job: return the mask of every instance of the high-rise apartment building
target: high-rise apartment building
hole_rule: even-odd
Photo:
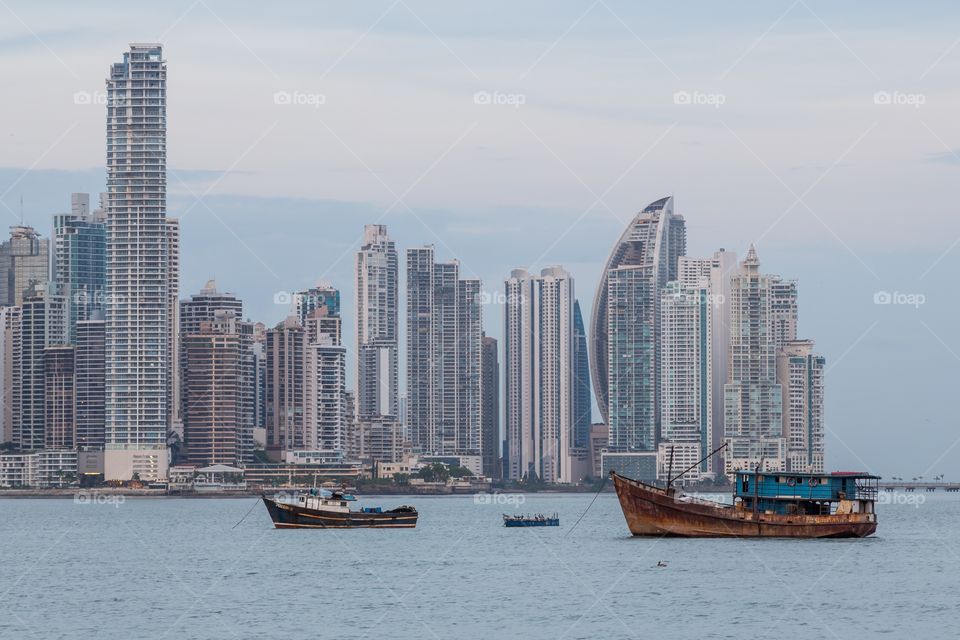
[[[481,368],[481,390],[482,394],[481,411],[481,450],[483,474],[490,478],[499,479],[502,474],[500,463],[500,450],[501,444],[500,427],[500,397],[499,388],[500,384],[498,346],[497,339],[484,335],[482,339]]]
[[[309,319],[317,309],[324,308],[326,317],[339,318],[341,309],[340,291],[327,283],[320,283],[314,287],[293,294],[293,310],[301,325],[306,326]]]
[[[178,219],[169,217],[165,219],[167,267],[166,273],[167,283],[166,289],[167,299],[167,352],[168,374],[166,382],[167,390],[167,431],[179,431],[182,426],[181,399],[182,386],[180,380],[181,375],[179,337],[179,326],[180,228]]]
[[[104,382],[105,364],[105,323],[102,312],[97,312],[92,319],[77,322],[76,329],[75,359],[76,419],[76,445],[82,447],[102,448],[104,444],[105,414],[105,387]]]
[[[166,445],[170,397],[171,356],[170,261],[171,233],[166,216],[166,65],[160,44],[132,44],[120,62],[111,65],[107,85],[107,209],[107,236],[106,377],[105,480],[127,480],[135,475],[144,481],[166,477],[168,463]]]
[[[771,300],[771,319],[774,343],[778,349],[789,342],[797,341],[798,321],[798,286],[796,280],[785,280],[777,276],[770,276]]]
[[[814,342],[809,340],[793,340],[782,345],[777,354],[777,377],[783,389],[783,434],[787,441],[786,472],[824,473],[824,444],[825,434],[824,411],[824,380],[825,358],[813,352]]]
[[[686,252],[685,219],[673,212],[673,197],[667,197],[650,204],[633,219],[611,252],[598,287],[592,311],[590,350],[594,388],[601,414],[609,426],[609,446],[616,451],[654,451],[659,427],[660,325],[660,290],[670,281],[677,279],[677,259]]]
[[[268,455],[275,460],[280,461],[287,451],[306,449],[310,444],[306,422],[306,330],[300,325],[295,317],[291,316],[266,333],[266,445]]]
[[[307,319],[307,333],[309,337],[306,358],[307,368],[305,377],[306,393],[306,422],[311,433],[309,439],[314,449],[336,455],[344,455],[348,447],[347,439],[346,374],[346,350],[341,343],[341,318],[337,315],[329,315],[329,307],[318,307]]]
[[[0,244],[0,306],[18,306],[22,304],[26,292],[38,284],[45,284],[49,279],[49,240],[40,237],[32,226],[12,226],[9,240]]]
[[[727,382],[730,333],[730,304],[731,278],[739,269],[735,253],[721,249],[708,258],[680,257],[678,261],[678,281],[686,287],[707,288],[710,307],[711,365],[711,438],[714,448],[720,445],[724,440],[724,388]],[[709,462],[714,472],[723,470],[724,451],[719,451]]]
[[[708,281],[699,286],[689,286],[673,280],[661,291],[661,434],[658,450],[658,475],[663,480],[671,479],[709,454],[713,448],[712,417],[712,314],[714,310],[710,300]],[[712,459],[704,459],[700,464],[683,475],[683,479],[695,481],[712,471]]]
[[[480,455],[481,389],[480,375],[482,330],[480,300],[480,280],[459,278],[459,262],[435,263],[433,246],[407,249],[407,419],[413,447],[416,452],[444,455]]]
[[[0,442],[6,443],[12,441],[13,435],[14,416],[17,408],[14,399],[14,383],[19,371],[19,365],[15,357],[19,350],[18,344],[19,340],[21,307],[0,307]]]
[[[13,398],[14,402],[12,441],[23,450],[42,449],[46,443],[46,389],[45,352],[48,347],[66,344],[68,314],[67,301],[62,295],[54,294],[50,285],[35,285],[24,297],[21,307],[18,335],[15,341]]]
[[[776,360],[776,347],[772,314],[772,278],[760,272],[757,254],[752,244],[738,273],[733,276],[731,284],[730,313],[729,375],[725,390],[725,470],[728,475],[738,469],[753,469],[762,462],[764,470],[785,471],[786,442],[782,432],[782,387],[777,381]]]
[[[505,282],[504,339],[504,407],[506,443],[504,476],[513,480],[538,478],[549,483],[574,481],[570,452],[574,431],[574,280],[562,267],[548,267],[537,277],[522,269],[515,269]]]
[[[394,242],[388,235],[386,226],[374,224],[364,226],[363,244],[357,254],[355,275],[357,338],[357,410],[360,421],[372,419],[399,421],[398,391],[399,387],[398,334],[398,288],[399,276],[398,257]]]
[[[69,318],[68,339],[70,344],[76,343],[76,327],[78,322],[89,319],[94,313],[103,309],[106,301],[106,220],[102,201],[101,207],[91,212],[88,193],[74,193],[71,197],[71,213],[54,215],[54,242],[53,279],[58,293],[65,296],[69,302]]]
[[[76,408],[75,367],[75,348],[70,345],[53,345],[44,350],[44,365],[45,387],[44,393],[45,411],[45,447],[49,449],[69,449],[76,446]]]

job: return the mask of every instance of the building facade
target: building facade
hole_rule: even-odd
[[[591,326],[590,353],[594,390],[601,413],[609,428],[610,448],[617,451],[655,451],[659,427],[660,325],[660,291],[668,282],[676,279],[678,258],[686,252],[685,219],[673,212],[673,197],[667,197],[650,204],[634,218],[615,246],[607,262],[593,305]]]
[[[498,344],[497,339],[484,335],[482,339],[481,368],[481,391],[482,395],[481,412],[481,450],[483,475],[490,478],[500,478],[502,474],[500,455],[501,440],[500,431],[500,385]]]
[[[573,312],[574,326],[574,424],[573,447],[588,447],[590,428],[592,424],[592,408],[590,372],[587,335],[579,301],[575,299]]]
[[[824,380],[825,358],[813,352],[814,342],[809,340],[795,340],[784,343],[777,353],[777,378],[783,390],[783,402],[782,431],[787,443],[786,471],[802,473],[824,473],[824,444],[825,434],[824,411]]]
[[[415,452],[442,455],[479,455],[481,423],[481,331],[480,280],[459,278],[459,262],[435,263],[433,246],[407,249],[407,426]]]
[[[132,44],[119,63],[112,64],[107,82],[107,199],[106,346],[106,373],[105,480],[129,480],[135,474],[143,480],[165,478],[169,460],[166,448],[170,394],[171,344],[169,231],[166,219],[166,65],[160,44]]]
[[[385,225],[365,225],[363,243],[356,257],[356,290],[357,354],[357,412],[361,420],[399,420],[399,379],[398,330],[399,299],[398,294],[399,272],[398,257],[394,242],[390,239]]]
[[[78,322],[76,328],[75,360],[76,414],[76,444],[80,447],[102,448],[104,444],[105,430],[105,322],[101,311],[91,319]]]
[[[550,483],[574,481],[570,452],[574,433],[574,279],[560,267],[549,267],[536,277],[523,269],[515,269],[505,283],[504,340],[504,421],[507,446],[505,476],[510,480],[537,479]]]
[[[68,339],[70,344],[76,344],[76,323],[92,318],[93,314],[104,309],[106,290],[106,225],[105,212],[102,206],[94,211],[90,210],[89,193],[74,193],[71,197],[71,213],[54,215],[54,244],[53,277],[57,292],[66,297],[69,302],[69,318]]]
[[[45,449],[68,449],[76,446],[76,399],[75,376],[75,348],[70,345],[55,345],[46,348],[43,353],[45,384],[44,394],[45,410]]]
[[[729,375],[725,390],[725,470],[728,475],[739,469],[753,469],[762,463],[764,470],[785,471],[786,442],[782,432],[782,389],[776,374],[776,352],[772,316],[771,277],[760,272],[757,254],[752,245],[738,273],[733,276],[731,284],[730,315]]]
[[[26,292],[38,284],[45,284],[49,279],[49,240],[40,237],[33,227],[19,225],[11,228],[9,240],[0,244],[0,306],[18,306],[22,304]]]

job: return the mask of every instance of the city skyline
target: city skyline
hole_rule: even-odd
[[[890,172],[889,156],[876,153],[876,141],[881,140],[890,121],[909,122],[917,109],[875,103],[874,94],[881,90],[893,94],[895,78],[885,83],[875,82],[863,68],[856,75],[861,81],[840,97],[857,107],[861,127],[848,126],[829,144],[820,145],[815,152],[804,147],[793,164],[769,154],[764,143],[744,130],[738,117],[750,110],[749,103],[733,100],[734,91],[725,92],[727,102],[719,108],[676,105],[671,92],[655,110],[657,114],[676,115],[677,127],[670,128],[674,121],[664,118],[661,126],[647,129],[647,142],[657,142],[661,133],[667,136],[655,146],[658,152],[679,148],[677,142],[705,144],[714,153],[726,152],[743,171],[743,179],[724,175],[730,182],[720,185],[715,177],[701,187],[688,180],[677,186],[678,171],[675,156],[668,155],[666,163],[649,177],[676,189],[684,213],[701,217],[702,230],[691,236],[689,254],[706,256],[721,245],[742,254],[751,239],[756,240],[772,273],[783,273],[799,279],[809,309],[818,310],[805,316],[809,334],[818,336],[818,350],[826,354],[831,366],[838,367],[847,374],[834,379],[841,386],[827,395],[829,421],[827,437],[833,466],[882,470],[885,464],[895,470],[899,457],[880,446],[877,433],[894,438],[899,424],[916,421],[915,437],[921,452],[916,457],[936,463],[944,451],[950,459],[956,452],[942,433],[950,418],[949,408],[934,393],[949,377],[956,362],[950,352],[958,349],[950,342],[948,329],[941,323],[954,301],[933,295],[942,288],[957,256],[950,250],[953,220],[939,215],[942,206],[915,207],[914,239],[904,244],[890,234],[877,236],[897,226],[891,222],[904,205],[903,197],[889,197],[889,190],[857,189],[860,200],[839,189],[837,177],[848,177],[850,162],[862,165],[868,153],[882,160],[881,169]],[[311,228],[314,213],[328,224],[330,231],[319,232],[324,253],[334,259],[343,252],[349,254],[360,233],[356,228],[339,227],[334,211],[348,211],[346,218],[377,222],[393,199],[388,192],[382,205],[383,188],[372,181],[369,198],[298,200],[284,197],[281,189],[255,194],[236,189],[236,180],[245,163],[241,163],[207,195],[206,188],[216,182],[224,169],[172,169],[182,180],[170,178],[171,215],[187,212],[188,233],[184,233],[184,254],[191,256],[185,265],[183,291],[193,291],[213,275],[250,302],[251,315],[271,325],[286,312],[272,305],[273,294],[279,290],[295,290],[309,286],[320,277],[343,284],[345,273],[325,261],[314,268],[271,251],[268,243],[259,245],[250,232],[262,210],[278,211],[283,228]],[[644,182],[639,196],[635,185],[625,189],[622,181],[610,195],[608,206],[622,219],[618,220],[601,206],[577,224],[578,217],[595,199],[587,191],[583,208],[559,206],[528,197],[508,198],[519,203],[526,217],[507,216],[502,203],[490,206],[489,226],[480,230],[473,219],[470,225],[463,224],[465,217],[477,212],[484,199],[462,208],[451,193],[436,195],[429,199],[410,197],[410,211],[400,203],[382,220],[392,227],[398,247],[415,246],[426,241],[437,241],[436,234],[456,250],[451,252],[487,283],[499,281],[523,252],[515,237],[536,238],[529,259],[531,268],[552,263],[564,263],[581,283],[581,302],[589,307],[589,291],[599,279],[598,256],[629,214],[664,191]],[[32,224],[47,237],[51,237],[44,216],[65,209],[62,194],[76,191],[94,194],[103,190],[102,171],[83,169],[98,162],[71,164],[79,149],[89,149],[94,159],[100,144],[84,122],[100,119],[97,105],[74,102],[74,94],[86,91],[95,103],[103,66],[103,54],[73,57],[67,65],[92,81],[78,81],[52,57],[36,62],[63,75],[63,85],[76,85],[76,91],[68,92],[58,101],[53,94],[46,104],[52,115],[63,120],[62,130],[68,130],[75,119],[81,123],[74,132],[92,137],[94,144],[72,145],[66,156],[58,149],[44,157],[44,162],[24,177],[22,169],[0,171],[10,188],[3,199],[11,211],[19,214],[19,199],[26,191],[26,224]],[[906,156],[916,165],[922,165],[924,179],[933,183],[950,175],[952,158],[942,141],[950,142],[949,132],[937,124],[939,84],[952,61],[949,56],[939,63],[934,51],[927,53],[914,45],[908,52],[917,68],[931,69],[926,103],[920,113],[935,135],[914,120],[918,133]],[[906,381],[906,392],[926,398],[920,419],[897,407],[891,412],[874,403],[855,402],[850,399],[869,397],[869,390],[882,381],[896,375],[895,362],[915,366],[923,374]],[[606,177],[587,173],[556,145],[560,138],[547,135],[529,119],[532,130],[599,195],[637,158],[621,152],[619,167],[612,166]],[[579,189],[583,186],[518,120],[510,123],[526,131],[528,148],[538,150],[555,184]],[[843,46],[799,8],[786,14],[782,24],[822,38],[844,56]],[[278,117],[282,129],[290,118],[299,122],[315,113],[310,106],[301,111],[276,107],[272,91],[266,96],[267,112]],[[926,305],[874,306],[873,296],[884,292],[925,297]],[[577,37],[619,29],[613,16],[589,15]],[[493,244],[492,252],[473,249],[469,233],[483,232],[488,242],[492,227],[514,231]],[[574,232],[566,232],[570,224],[560,224],[555,234],[527,234],[530,228],[543,228],[541,222],[546,215],[559,214],[564,223],[573,223]],[[232,257],[245,253],[234,284],[223,275],[225,247]],[[698,141],[684,135],[693,123],[710,124],[721,134]],[[775,50],[784,43],[784,34],[779,27],[761,45]],[[498,310],[484,309],[485,325],[496,338]],[[220,167],[230,168],[231,162],[248,147],[237,143],[229,150],[237,153],[224,157]],[[62,184],[55,204],[41,205],[50,186]],[[831,324],[826,309],[836,310],[851,321],[841,325]],[[480,121],[493,117],[501,120],[509,111],[475,111]],[[895,358],[877,359],[877,349],[892,345],[899,355]],[[172,34],[182,54],[194,50],[175,29]],[[862,215],[846,215],[845,211],[870,211],[871,218],[884,224],[864,224]],[[336,117],[329,124],[348,145],[357,139],[342,133]],[[249,143],[253,144],[273,121],[260,119],[263,128],[251,132]],[[529,91],[526,103],[516,110],[522,116],[524,108],[544,103],[533,99],[538,92]],[[294,80],[282,85],[274,79],[264,79],[264,86],[277,85],[278,89],[296,89]],[[35,158],[25,158],[20,163],[13,155],[7,166],[28,168]],[[749,39],[744,39],[742,48],[730,50],[731,64],[749,47]],[[868,41],[863,49],[855,48],[865,59],[877,54]],[[794,204],[795,198],[776,180],[780,176],[803,201]],[[930,15],[913,15],[910,19],[936,32],[926,21]],[[48,132],[44,149],[58,139],[53,127]],[[830,281],[837,273],[850,281],[842,287]],[[405,181],[388,181],[400,196]],[[109,60],[126,37],[111,43]],[[181,119],[179,135],[195,126]],[[928,198],[937,189],[912,190]],[[934,223],[945,226],[946,234],[932,232]],[[470,113],[478,106],[472,101],[473,91],[467,95]],[[364,172],[363,164],[352,158],[354,171]],[[352,318],[344,317],[345,331],[351,333]],[[334,194],[325,184],[315,195]],[[852,55],[840,66],[859,65]],[[434,149],[439,156],[447,147],[439,142]],[[822,184],[816,181],[823,175],[837,173]],[[332,147],[350,156],[332,137]],[[796,126],[812,131],[810,122],[803,121]],[[695,84],[686,83],[675,88],[689,91]],[[631,39],[629,31],[624,30],[615,37]],[[649,169],[647,159],[641,160],[637,168]],[[623,17],[629,25],[635,17],[628,12]],[[755,204],[744,201],[744,193],[750,193]],[[832,12],[828,11],[821,16],[830,24]],[[808,195],[802,189],[811,185],[818,186]],[[922,367],[916,359],[922,355],[928,360]],[[433,37],[425,31],[417,36],[427,40]],[[891,7],[883,7],[884,16],[893,14]],[[357,150],[362,160],[368,157],[363,148]],[[269,67],[276,62],[263,53]],[[460,133],[450,130],[452,143]],[[20,13],[30,23],[30,11]],[[326,107],[336,92],[328,93]],[[272,133],[263,142],[275,142]],[[746,64],[755,54],[751,53],[743,59]],[[357,21],[345,20],[348,29]],[[883,184],[897,184],[897,180],[885,180]],[[781,200],[775,192],[779,190],[787,200]],[[211,247],[213,251],[199,251],[199,247]],[[848,182],[845,188],[852,189],[856,182]],[[235,42],[231,45],[243,50],[242,44]],[[434,183],[432,179],[424,181],[424,187]],[[455,39],[450,46],[460,51]],[[881,124],[874,128],[869,127],[875,120]],[[665,56],[664,60],[671,66],[675,63]],[[543,59],[549,65],[552,54]],[[455,215],[449,215],[451,208],[458,210]],[[313,124],[325,131],[316,119]],[[677,75],[687,77],[681,68]],[[89,42],[78,50],[89,49]],[[544,41],[541,51],[551,43]],[[851,297],[849,290],[860,292]],[[190,166],[178,160],[180,167]],[[453,152],[452,160],[461,156]],[[411,183],[419,176],[411,175]],[[391,25],[395,16],[388,16]],[[906,84],[900,91],[908,92]],[[227,227],[216,218],[226,221]]]

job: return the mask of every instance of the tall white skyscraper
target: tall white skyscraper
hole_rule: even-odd
[[[407,249],[407,421],[413,448],[418,452],[448,455],[481,455],[481,350],[482,330],[480,300],[480,280],[459,278],[459,262],[435,263],[433,246]]]
[[[573,278],[560,267],[549,267],[536,276],[517,268],[505,282],[504,339],[504,420],[506,432],[505,477],[514,480],[537,477],[549,483],[574,481],[570,452],[574,434],[574,309],[575,295]]]
[[[752,244],[739,272],[733,276],[731,285],[730,316],[729,376],[725,389],[725,441],[729,444],[724,456],[727,474],[738,469],[752,469],[762,462],[764,470],[785,471],[786,443],[782,433],[782,389],[776,374],[776,345],[774,339],[772,312],[771,276],[760,273],[759,260]]]
[[[107,230],[106,379],[105,480],[126,480],[135,475],[144,480],[166,478],[168,463],[166,445],[170,397],[171,335],[169,229],[166,218],[166,65],[160,44],[131,44],[122,61],[112,65],[107,82]]]
[[[710,306],[711,364],[711,439],[714,448],[722,443],[724,438],[724,387],[727,381],[730,334],[730,316],[731,278],[739,269],[735,252],[720,249],[709,258],[680,257],[678,263],[678,281],[689,287],[708,287],[708,297]],[[723,471],[724,450],[709,460],[713,471]]]
[[[714,310],[710,299],[708,281],[704,280],[697,286],[689,286],[677,281],[670,282],[661,292],[661,438],[658,448],[658,474],[661,480],[671,479],[709,454],[713,447],[712,418],[712,314]],[[707,459],[683,475],[684,479],[695,481],[712,470],[712,459]]]
[[[394,243],[387,234],[386,225],[365,225],[363,243],[356,258],[357,378],[357,413],[361,420],[399,420],[398,375],[398,257]]]

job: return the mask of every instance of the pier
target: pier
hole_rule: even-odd
[[[941,490],[947,492],[960,492],[960,482],[948,482],[936,481],[932,482],[914,481],[892,481],[888,482],[880,482],[880,489],[883,491],[925,492],[935,492]]]

